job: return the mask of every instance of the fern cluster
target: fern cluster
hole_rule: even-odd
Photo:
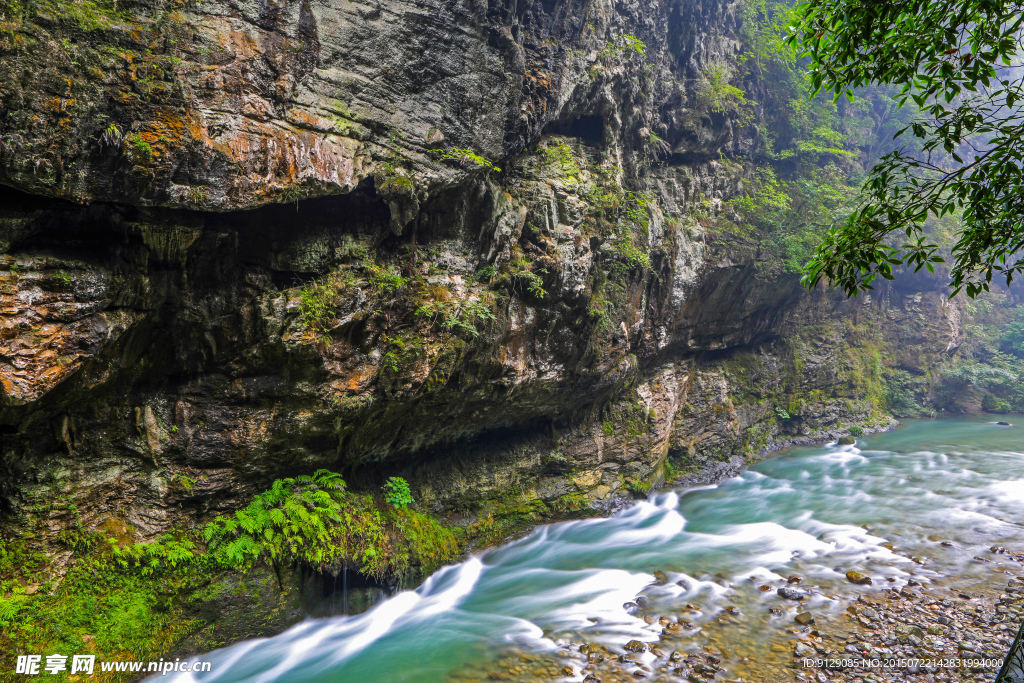
[[[218,517],[206,526],[203,535],[213,556],[223,564],[231,566],[249,566],[261,560],[273,562],[299,560],[316,567],[327,566],[337,559],[338,547],[334,542],[334,526],[342,521],[341,506],[345,483],[338,474],[319,469],[314,475],[276,480],[270,490],[256,496],[248,506],[230,516]]]
[[[495,319],[495,315],[489,303],[479,299],[474,300],[432,301],[425,302],[416,309],[415,315],[430,318],[431,324],[438,324],[445,332],[462,331],[473,337],[479,336],[478,323],[486,323]]]
[[[124,544],[109,538],[113,559],[123,568],[135,568],[147,576],[195,562],[212,569],[227,568],[246,570],[258,564],[269,564],[276,569],[294,561],[322,571],[346,565],[373,576],[400,578],[416,565],[425,573],[458,556],[461,545],[454,531],[419,513],[405,508],[413,501],[406,481],[403,489],[395,480],[384,490],[386,501],[378,501],[371,495],[347,493],[341,475],[320,469],[312,475],[276,480],[269,490],[256,496],[244,509],[218,517],[204,527],[201,534],[206,549],[186,534],[169,534],[146,544]]]
[[[399,290],[407,284],[408,280],[402,277],[396,272],[390,268],[382,268],[374,264],[368,264],[365,268],[365,276],[371,288],[376,292],[387,294],[393,294]]]
[[[331,280],[313,283],[300,291],[300,311],[308,329],[320,334],[328,333],[337,308],[337,299],[339,292],[337,286]]]
[[[121,545],[116,538],[108,538],[113,560],[121,567],[138,566],[144,576],[148,576],[159,570],[176,567],[194,560],[197,555],[197,544],[187,537],[177,537],[172,534],[168,534],[151,543],[138,543]]]

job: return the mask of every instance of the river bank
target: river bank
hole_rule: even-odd
[[[940,637],[956,644],[991,638],[988,648],[1003,647],[983,626],[993,620],[974,607],[994,612],[1008,580],[1019,575],[1024,457],[1016,428],[1002,427],[982,416],[906,422],[899,430],[857,438],[855,443],[789,448],[716,484],[658,492],[611,516],[543,525],[523,538],[440,570],[415,591],[400,592],[361,615],[307,621],[272,639],[250,641],[204,655],[220,683],[260,679],[292,683],[342,676],[347,680],[389,680],[398,683],[582,680],[589,674],[604,681],[635,677],[795,682],[797,676],[836,678],[834,671],[802,667],[803,656],[847,653],[847,647],[888,648],[896,656],[919,637],[924,647],[932,643],[910,631],[906,644],[886,645],[897,625],[935,606],[962,626],[944,634],[927,633],[930,621],[918,625],[927,638]],[[855,584],[846,575],[853,570],[871,578],[871,584]],[[875,610],[878,630],[865,625]],[[991,553],[990,547],[1003,546],[1011,553]]]
[[[912,679],[924,683],[994,680],[1024,616],[1024,555],[996,546],[990,556],[976,559],[1009,578],[1002,591],[963,592],[952,577],[937,577],[933,585],[923,586],[914,581],[902,588],[891,588],[857,597],[842,614],[831,616],[798,611],[796,618],[787,618],[775,607],[774,629],[788,636],[789,646],[777,643],[759,657],[743,657],[733,665],[722,665],[738,653],[713,635],[703,639],[687,617],[702,612],[699,604],[687,603],[677,615],[644,609],[647,599],[640,594],[628,608],[648,624],[663,628],[654,642],[632,640],[624,644],[559,640],[557,652],[540,654],[508,651],[487,672],[457,673],[449,679],[454,683],[482,683],[489,680],[528,681],[541,677],[582,680],[588,683],[619,683],[639,679],[704,683],[711,681],[810,682],[874,683]],[[815,588],[801,588],[796,576],[766,587],[805,596],[819,591]],[[746,617],[738,610],[727,607],[716,621],[719,625],[739,622]]]

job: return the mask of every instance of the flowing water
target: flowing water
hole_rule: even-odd
[[[775,593],[790,575],[800,576],[809,598],[800,606],[817,614],[823,631],[858,594],[904,585],[908,580],[981,593],[1005,585],[1004,566],[987,549],[996,544],[1024,551],[1024,427],[1001,427],[982,417],[910,421],[893,432],[858,439],[855,446],[828,445],[788,449],[715,486],[660,492],[612,517],[547,525],[518,541],[440,570],[417,590],[394,595],[363,615],[307,621],[274,638],[247,641],[198,658],[212,663],[210,673],[178,675],[175,680],[227,683],[237,681],[357,681],[398,683],[487,680],[486,668],[511,652],[541,653],[557,663],[557,650],[565,640],[623,644],[632,639],[654,642],[662,631],[623,606],[641,594],[649,600],[642,613],[677,615],[694,626],[672,646],[684,651],[702,646],[718,650],[733,677],[739,670],[756,679],[757,666],[773,667],[772,652],[781,660],[797,608]],[[853,586],[844,577],[848,569],[859,569],[875,578],[872,586]],[[523,672],[522,680],[537,680],[542,670]],[[669,580],[656,583],[654,571],[664,572]],[[994,561],[986,563],[972,559],[985,554]]]

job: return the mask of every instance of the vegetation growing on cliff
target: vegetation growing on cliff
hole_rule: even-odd
[[[407,508],[410,496],[402,506],[386,504],[369,495],[349,492],[340,476],[324,469],[311,475],[277,480],[268,491],[258,495],[244,509],[214,519],[202,529],[201,539],[192,534],[168,535],[154,542],[126,544],[111,538],[111,555],[123,567],[137,567],[143,574],[197,562],[202,567],[245,570],[264,562],[277,569],[285,563],[297,562],[315,570],[327,570],[340,564],[357,568],[365,574],[396,579],[405,575],[415,563],[425,574],[458,555],[461,546],[456,533],[439,525],[422,514]],[[406,527],[419,530],[413,537],[404,534]],[[396,495],[389,489],[385,497]]]
[[[731,83],[734,75],[732,64],[722,60],[710,64],[701,71],[694,87],[694,115],[706,115],[710,113],[724,113],[733,114],[743,126],[753,121],[753,104],[748,100],[744,91]]]
[[[498,173],[502,169],[484,157],[468,149],[456,148],[451,150],[435,149],[427,150],[432,154],[436,155],[440,160],[457,162],[461,167],[469,163]]]
[[[443,331],[448,333],[461,332],[474,338],[480,334],[479,326],[495,319],[493,308],[493,295],[489,296],[485,295],[478,299],[467,299],[463,300],[447,297],[443,300],[439,299],[424,302],[416,309],[415,314],[424,318],[432,325],[436,325]]]
[[[846,210],[854,190],[846,183],[846,174],[833,162],[822,168],[814,167],[790,180],[780,180],[770,166],[760,168],[749,192],[731,201],[730,206],[742,219],[743,225],[753,226],[758,232],[757,237],[767,271],[775,273],[799,273],[832,222]]]
[[[1024,412],[1024,306],[1008,291],[995,290],[973,300],[967,308],[967,338],[957,357],[932,378],[929,399],[936,409],[956,412],[980,409],[991,413]]]
[[[460,532],[408,507],[412,497],[394,486],[381,496],[349,492],[338,474],[322,470],[310,475],[278,480],[241,510],[215,518],[199,532],[176,531],[146,544],[131,541],[131,529],[117,522],[98,532],[82,528],[65,539],[73,554],[67,571],[59,581],[51,580],[51,558],[33,549],[36,533],[5,539],[0,546],[0,646],[5,651],[98,653],[109,659],[154,659],[170,650],[176,643],[207,625],[184,609],[188,603],[204,600],[204,592],[226,574],[257,577],[261,565],[274,569],[278,591],[285,592],[281,574],[294,562],[316,571],[336,571],[345,566],[391,581],[400,581],[414,571],[424,576],[461,555],[464,541]]]
[[[143,661],[164,655],[184,638],[197,632],[204,624],[186,615],[172,597],[181,589],[196,589],[200,582],[193,577],[171,578],[162,574],[156,577],[118,570],[107,557],[99,553],[75,558],[59,585],[12,584],[9,573],[18,567],[2,567],[3,587],[7,595],[0,599],[0,660],[6,673],[14,671],[14,655],[28,653],[98,654],[104,658]],[[8,559],[18,562],[25,546],[11,543],[3,552]],[[130,680],[132,675],[110,675],[105,680]],[[29,587],[37,590],[28,594]]]
[[[835,103],[822,96],[806,98],[805,70],[797,50],[786,41],[789,24],[795,20],[797,10],[787,4],[770,0],[745,3],[743,14],[744,47],[738,65],[748,86],[759,89],[759,103],[765,125],[764,141],[767,147],[753,178],[740,195],[728,201],[727,215],[709,222],[716,232],[755,240],[760,250],[760,269],[763,275],[798,274],[835,221],[845,215],[855,194],[857,149],[852,145],[864,142],[846,132],[858,127],[861,114],[840,110]]]

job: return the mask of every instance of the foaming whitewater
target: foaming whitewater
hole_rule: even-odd
[[[543,526],[527,537],[436,572],[417,590],[398,593],[363,615],[306,621],[276,637],[244,642],[197,658],[212,663],[210,672],[159,677],[180,682],[378,681],[418,683],[447,680],[450,671],[473,669],[510,647],[538,651],[555,650],[563,638],[623,644],[631,639],[654,641],[662,628],[633,615],[636,598],[663,614],[679,613],[686,604],[700,608],[686,614],[694,647],[704,638],[731,638],[745,647],[768,646],[780,623],[790,623],[796,608],[765,586],[797,574],[808,597],[802,605],[820,614],[839,614],[856,594],[917,582],[951,581],[978,588],[994,581],[993,567],[972,560],[992,545],[1024,546],[1024,441],[1021,430],[998,427],[980,419],[915,421],[891,433],[859,439],[855,446],[833,444],[787,450],[716,486],[658,493],[614,516]],[[871,587],[853,587],[843,577],[849,568],[869,572],[876,581]],[[746,618],[712,637],[726,608]]]
[[[256,683],[283,680],[291,680],[292,676],[310,676],[337,667],[395,629],[399,619],[406,625],[429,626],[432,617],[453,610],[475,585],[483,569],[483,565],[479,558],[472,558],[461,564],[443,568],[429,578],[418,591],[401,592],[359,616],[307,621],[272,639],[256,639],[219,651],[203,659],[214,663],[209,674],[181,674],[172,680],[180,681],[252,680]]]

